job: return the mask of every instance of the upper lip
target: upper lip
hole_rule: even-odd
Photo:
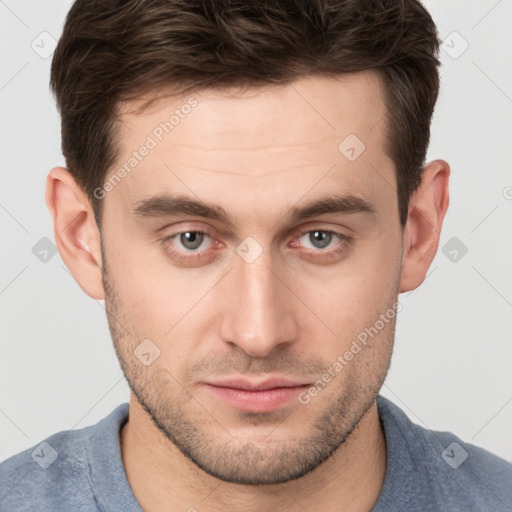
[[[207,384],[219,387],[226,387],[236,389],[259,391],[261,391],[278,388],[303,386],[307,383],[294,381],[283,378],[274,377],[272,378],[266,378],[263,380],[252,380],[241,378],[231,378],[207,382]]]

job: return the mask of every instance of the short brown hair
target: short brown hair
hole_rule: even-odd
[[[403,226],[407,219],[409,198],[419,184],[430,137],[430,123],[439,88],[438,60],[439,42],[435,23],[418,0],[76,0],[68,13],[63,32],[54,54],[51,69],[51,88],[56,98],[62,122],[62,150],[69,170],[90,199],[98,225],[101,229],[102,202],[92,193],[102,183],[119,154],[116,119],[122,102],[155,91],[171,89],[185,93],[202,89],[289,83],[303,76],[318,74],[324,75],[374,70],[384,79],[387,114],[386,132],[389,155],[395,164],[400,221]]]

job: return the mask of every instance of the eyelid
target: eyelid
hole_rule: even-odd
[[[162,241],[165,245],[170,244],[173,248],[169,251],[174,253],[177,257],[187,260],[204,257],[225,245],[223,242],[219,242],[212,234],[210,229],[206,228],[196,228],[192,226],[188,226],[172,234],[164,237]],[[344,245],[352,242],[352,237],[333,229],[320,226],[305,225],[300,227],[298,231],[291,237],[295,247],[296,240],[305,234],[317,231],[321,231],[335,235],[339,239],[337,244],[333,247],[325,250],[305,247],[297,243],[298,247],[302,247],[304,252],[312,254],[315,253],[329,255],[338,252]],[[211,241],[209,247],[200,251],[192,250],[180,249],[175,246],[174,238],[182,234],[188,232],[201,233],[209,237]]]
[[[348,235],[345,235],[335,229],[315,226],[305,226],[301,228],[300,228],[298,232],[299,236],[309,232],[320,231],[335,234],[343,238],[348,238]]]
[[[170,242],[174,244],[174,239],[179,238],[179,236],[185,233],[190,232],[205,235],[210,238],[210,245],[207,249],[203,249],[199,251],[191,250],[179,249],[175,249],[186,254],[199,254],[204,253],[210,250],[215,245],[219,243],[207,230],[201,229],[184,229],[165,237],[164,237],[163,241],[168,243]]]
[[[316,231],[321,231],[334,234],[335,235],[342,239],[348,239],[351,237],[344,234],[334,229],[330,228],[321,227],[313,226],[302,226],[293,236],[292,238],[300,237],[304,234]],[[184,233],[191,232],[200,233],[209,236],[212,240],[216,241],[215,237],[212,234],[209,229],[191,227],[189,226],[163,238],[165,240],[171,239],[175,237]],[[160,229],[157,231],[163,231],[166,227]]]
[[[352,239],[352,237],[334,229],[324,228],[326,227],[319,227],[305,226],[299,230],[297,235],[293,237],[294,240],[301,237],[305,234],[317,231],[321,231],[326,233],[330,233],[338,237],[340,243],[345,242],[350,242]],[[318,251],[328,253],[329,251],[334,249],[327,250],[321,251],[319,248]],[[308,250],[313,250],[312,248]]]

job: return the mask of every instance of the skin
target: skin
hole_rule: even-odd
[[[305,77],[287,86],[193,93],[198,105],[105,197],[102,229],[103,249],[89,200],[65,168],[55,168],[48,174],[46,200],[54,221],[57,249],[83,291],[95,299],[104,299],[114,345],[131,389],[129,420],[121,432],[122,457],[129,482],[143,510],[271,511],[282,510],[369,511],[378,499],[386,473],[386,447],[375,400],[386,376],[391,359],[396,318],[386,324],[307,405],[293,399],[270,413],[245,413],[215,397],[203,382],[232,375],[261,380],[261,376],[277,376],[314,384],[351,345],[352,341],[397,302],[399,293],[420,286],[436,253],[442,224],[448,205],[449,164],[439,159],[424,167],[421,185],[410,200],[407,226],[400,226],[393,161],[387,156],[385,132],[386,111],[381,80],[372,71],[335,77]],[[123,105],[120,133],[122,149],[116,170],[156,127],[187,101],[188,97],[164,97],[143,113],[136,113],[137,102]],[[164,193],[184,195],[224,209],[234,225],[194,215],[143,216],[132,213],[139,201]],[[291,210],[333,194],[356,196],[370,205],[373,211],[330,212],[299,220],[291,219]],[[350,161],[337,149],[340,143],[353,132],[367,147],[357,159]],[[133,353],[143,339],[150,339],[159,350],[159,357],[146,367]],[[258,243],[263,252],[250,264],[235,251],[249,235]],[[191,250],[176,233],[208,231],[199,248]],[[309,235],[313,231],[335,232],[326,249]]]

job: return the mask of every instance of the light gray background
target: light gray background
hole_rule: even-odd
[[[442,52],[442,88],[433,123],[429,159],[442,158],[452,164],[451,203],[442,234],[440,248],[424,284],[415,291],[400,296],[404,309],[399,315],[394,359],[382,393],[403,408],[414,421],[430,429],[452,431],[462,438],[512,461],[512,185],[512,83],[511,60],[512,38],[512,1],[439,0],[425,2],[447,44]],[[48,87],[50,60],[39,55],[51,51],[50,35],[58,40],[70,0],[49,2],[0,0],[2,66],[0,75],[2,184],[0,193],[1,253],[0,296],[1,318],[0,401],[0,461],[58,431],[91,425],[106,415],[118,404],[128,400],[128,391],[111,344],[103,303],[85,296],[57,254],[42,263],[31,250],[44,236],[54,241],[52,224],[44,200],[45,177],[53,166],[65,164],[60,151],[60,122]],[[454,236],[469,249],[454,262],[440,250]]]

